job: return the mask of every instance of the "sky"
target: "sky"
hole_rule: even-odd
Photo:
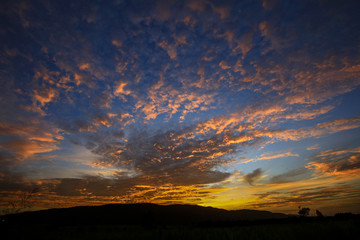
[[[299,206],[317,209],[326,215],[342,212],[360,213],[360,14],[360,1],[326,1],[318,0],[290,1],[268,0],[218,1],[133,0],[86,1],[4,0],[0,4],[0,206],[4,209],[23,194],[36,189],[31,206],[36,209],[117,203],[195,204],[227,209],[254,209],[296,214]]]

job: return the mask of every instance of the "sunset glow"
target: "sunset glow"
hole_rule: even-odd
[[[299,1],[253,0],[237,1],[185,0],[130,1],[124,0],[98,1],[0,1],[1,79],[0,84],[0,208],[5,209],[22,193],[38,189],[32,198],[31,208],[35,209],[116,203],[195,204],[230,209],[255,209],[297,214],[298,205],[320,210],[328,216],[337,212],[360,213],[360,17],[360,1]]]

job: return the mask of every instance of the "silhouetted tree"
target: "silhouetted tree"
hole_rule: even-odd
[[[38,188],[34,188],[34,189],[28,192],[23,192],[19,195],[18,195],[16,199],[12,201],[9,201],[9,206],[4,212],[4,214],[17,213],[27,208],[28,208],[32,207],[32,198],[39,190]]]
[[[299,206],[299,209],[298,214],[303,217],[304,217],[308,216],[310,212],[310,208],[301,208],[301,206]]]
[[[322,218],[323,216],[323,214],[318,210],[316,210],[316,216]]]

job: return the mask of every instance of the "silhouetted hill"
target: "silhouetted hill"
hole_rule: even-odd
[[[37,223],[52,224],[139,224],[143,225],[164,224],[191,224],[205,222],[231,222],[249,220],[278,219],[287,218],[287,215],[279,213],[272,213],[267,211],[247,210],[233,210],[231,211],[209,207],[204,207],[193,205],[173,205],[139,204],[109,204],[111,205],[95,206],[77,207],[58,209],[53,209],[22,213],[4,216],[5,221],[10,224],[14,223],[18,224],[23,223],[39,224]]]

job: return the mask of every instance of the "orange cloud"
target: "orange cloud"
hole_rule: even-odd
[[[320,144],[315,144],[311,146],[306,148],[306,150],[311,151],[311,150],[315,150],[320,148],[319,145]]]
[[[132,93],[132,91],[128,89],[126,89],[128,84],[129,83],[123,82],[119,82],[115,88],[114,93],[114,95],[119,97],[122,98],[125,102],[126,100],[125,96],[133,94]]]
[[[177,55],[177,49],[175,45],[170,44],[166,41],[164,41],[160,43],[159,42],[158,46],[162,47],[168,54],[171,60],[172,59],[176,59]]]
[[[294,141],[306,138],[313,137],[317,137],[326,134],[330,134],[335,133],[341,131],[352,129],[360,127],[360,117],[356,117],[354,118],[344,118],[322,123],[320,123],[313,127],[307,127],[296,129],[274,130],[254,130],[253,132],[254,136],[261,137],[268,137],[273,138],[279,140],[285,140],[285,141],[289,140]]]
[[[214,102],[213,94],[203,94],[201,95],[195,92],[188,93],[174,88],[170,85],[165,86],[164,82],[161,78],[159,81],[150,88],[146,101],[142,100],[138,100],[137,104],[135,105],[135,109],[140,110],[145,114],[145,119],[148,120],[155,119],[159,115],[165,113],[169,114],[171,118],[171,116],[176,113],[179,112],[181,107],[185,108],[181,112],[184,119],[187,114],[196,110],[200,110],[210,105]]]
[[[330,63],[326,63],[320,68],[316,71],[310,72],[309,71],[299,72],[295,75],[296,81],[294,82],[292,90],[293,94],[286,96],[285,101],[289,104],[317,104],[325,101],[334,97],[351,91],[358,87],[360,83],[356,80],[360,75],[360,69],[356,63],[352,64],[348,63],[344,59],[346,67],[340,68],[334,68]],[[323,87],[325,83],[329,87],[325,90]],[[303,86],[306,86],[306,90],[304,90]]]
[[[120,40],[113,39],[112,42],[113,45],[119,48],[123,47],[122,46],[122,42],[118,41]]]
[[[81,70],[85,70],[89,68],[90,66],[90,64],[88,63],[81,63],[83,64],[79,64],[79,69]]]
[[[12,140],[4,143],[0,143],[0,148],[9,149],[21,155],[22,157],[27,158],[35,154],[40,153],[50,152],[59,149],[59,148],[56,143],[58,142],[50,141],[44,141],[25,139],[15,139],[17,140]]]
[[[223,70],[225,70],[231,68],[231,67],[227,65],[227,64],[224,60],[220,62],[219,65]]]
[[[279,116],[279,118],[275,118],[270,121],[277,121],[280,119],[288,120],[292,119],[295,120],[299,120],[314,119],[314,118],[327,113],[334,109],[336,107],[332,106],[325,106],[323,107],[314,109],[306,110],[308,109],[300,110],[296,111],[298,112],[290,113],[285,113]]]
[[[26,158],[38,153],[50,152],[59,148],[57,145],[62,139],[63,141],[63,136],[59,133],[61,129],[53,128],[48,128],[45,123],[41,122],[33,121],[29,121],[21,124],[9,123],[0,123],[0,135],[6,135],[12,137],[11,140],[2,142],[0,143],[0,147],[5,149],[9,149]]]
[[[338,149],[332,150],[334,149],[323,151],[315,156],[318,157],[322,158],[326,157],[346,154],[349,153],[360,153],[360,147],[356,147],[358,148],[348,149]]]
[[[199,0],[197,1],[188,1],[187,6],[188,7],[192,10],[194,11],[198,11],[201,12],[205,10],[207,4],[207,0]]]
[[[112,122],[108,116],[106,115],[101,115],[103,114],[96,116],[93,120],[93,124],[96,126],[100,126],[102,125],[108,127],[112,126]]]
[[[119,61],[116,66],[116,72],[121,73],[123,73],[126,69],[127,71],[128,62],[121,62]]]
[[[305,138],[318,137],[327,134],[332,134],[337,132],[356,128],[360,128],[360,117],[338,119],[331,121],[318,124],[312,127],[305,127],[297,129],[289,129],[273,130],[268,128],[261,123],[266,119],[266,114],[251,111],[247,114],[244,110],[243,115],[238,116],[234,113],[233,116],[223,116],[204,121],[196,125],[192,131],[196,134],[200,134],[206,136],[214,134],[220,136],[221,133],[223,137],[223,144],[245,144],[258,141],[265,143],[270,143],[276,141],[297,141]],[[281,152],[283,153],[270,154],[266,154],[259,157],[255,160],[261,160],[272,159],[280,157],[299,156],[290,152]],[[271,114],[284,109],[275,107],[265,110],[265,113],[269,114],[271,120]],[[278,115],[274,113],[274,118],[277,119]],[[254,159],[245,161],[248,162],[253,161]]]
[[[270,37],[269,31],[268,27],[269,23],[265,21],[261,22],[259,25],[259,29],[262,33],[263,36]]]
[[[74,77],[76,85],[78,86],[82,83],[83,79],[83,76],[82,75],[78,73],[74,73]]]
[[[66,89],[64,90],[69,91],[73,89],[72,83],[75,81],[67,74],[61,74],[60,71],[51,71],[47,68],[43,67],[41,67],[36,70],[35,71],[34,79],[39,80],[44,83],[48,84],[57,92],[60,90],[55,88],[57,88]]]
[[[290,157],[299,157],[299,154],[294,154],[290,152],[283,152],[281,153],[275,153],[277,154],[269,153],[261,154],[260,157],[257,158],[257,160],[267,160],[279,158]]]
[[[45,89],[44,87],[44,89],[36,90],[34,91],[34,95],[33,95],[35,99],[39,102],[41,106],[43,106],[48,103],[54,100],[57,94],[56,90],[52,88]]]
[[[317,173],[329,176],[342,176],[346,177],[355,176],[360,177],[360,147],[350,149],[340,149],[330,150],[324,151],[318,154],[314,157],[314,161],[309,162],[306,167],[313,170]]]

